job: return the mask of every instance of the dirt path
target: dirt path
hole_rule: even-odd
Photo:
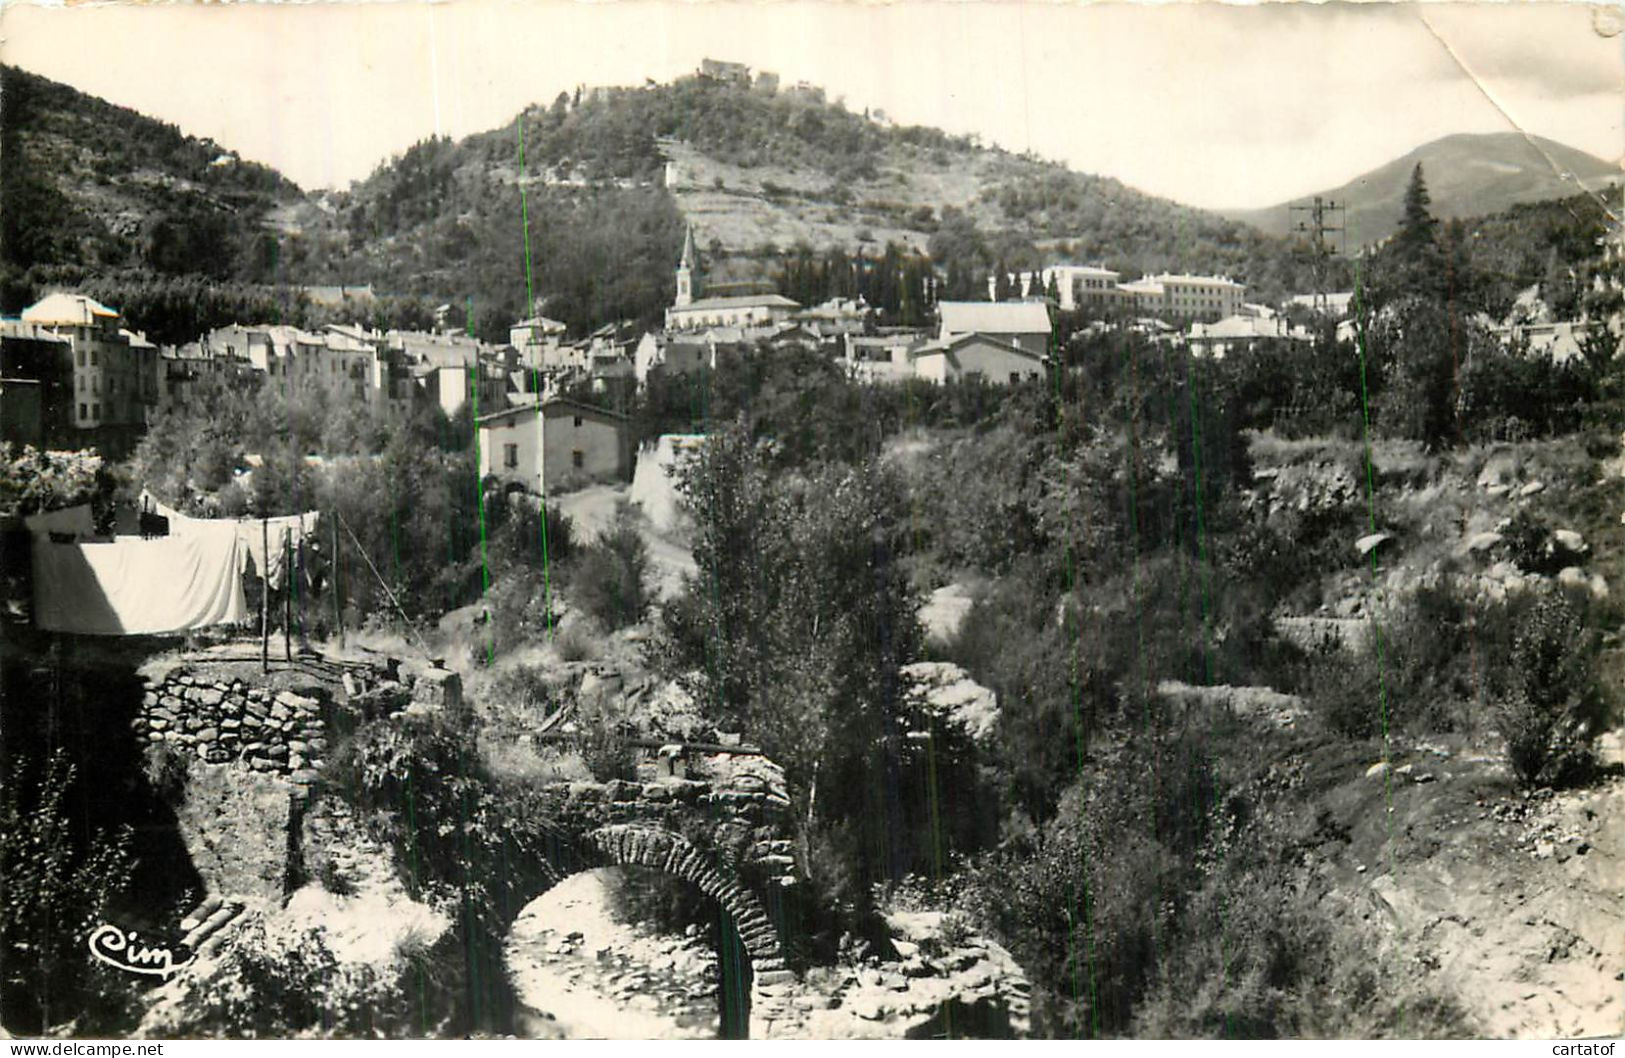
[[[696,939],[656,934],[643,926],[618,922],[611,910],[611,892],[618,878],[615,870],[596,870],[571,876],[527,907],[514,924],[505,947],[506,960],[524,1011],[519,1020],[520,1034],[534,1039],[716,1039],[720,1027],[715,955]]]
[[[573,520],[576,541],[588,542],[612,525],[618,503],[627,498],[630,489],[623,485],[599,485],[561,495],[549,501]],[[679,591],[684,577],[695,572],[697,568],[691,552],[681,544],[662,535],[645,519],[640,519],[640,529],[649,550],[650,562],[660,597],[669,598]]]

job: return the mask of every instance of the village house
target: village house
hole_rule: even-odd
[[[657,374],[681,375],[715,368],[717,349],[715,345],[698,336],[669,336],[651,332],[645,334],[634,348],[633,357],[634,376],[639,387],[646,385],[650,377]]]
[[[1542,321],[1538,322],[1521,322],[1492,328],[1492,333],[1508,348],[1521,349],[1531,356],[1548,357],[1556,364],[1562,364],[1584,356],[1584,346],[1588,332],[1587,324],[1580,321]]]
[[[17,325],[8,325],[8,332],[17,335],[31,334],[38,349],[41,331],[67,340],[67,347],[56,346],[57,354],[67,353],[71,361],[71,394],[69,423],[75,431],[96,433],[96,440],[116,448],[131,443],[144,430],[158,401],[158,348],[139,334],[122,328],[120,313],[82,294],[54,293],[23,310]],[[54,389],[61,384],[61,367],[52,373]],[[46,396],[42,389],[42,416]],[[59,404],[52,409],[60,415]]]
[[[1043,378],[1047,358],[1020,345],[983,333],[968,333],[927,342],[909,351],[915,377],[940,384],[950,381],[964,381],[974,378],[996,384],[1015,384],[1027,380]]]
[[[898,383],[915,377],[915,363],[910,357],[910,352],[925,340],[917,331],[887,335],[865,336],[848,334],[844,337],[841,363],[849,378],[862,383]]]
[[[469,404],[481,415],[501,410],[507,405],[508,378],[501,364],[482,359],[465,365],[421,363],[413,369],[414,380],[426,399],[437,405],[446,416],[453,417]]]
[[[45,327],[13,318],[0,318],[0,375],[8,387],[4,405],[0,409],[0,426],[10,436],[14,426],[20,435],[34,436],[33,425],[10,417],[31,414],[30,408],[38,408],[40,440],[26,443],[57,443],[69,447],[78,427],[75,411],[74,392],[75,377],[72,340]],[[34,392],[25,395],[24,381],[34,383]]]
[[[177,348],[165,347],[160,349],[158,397],[159,409],[164,410],[186,406],[199,382],[211,378],[240,386],[253,382],[259,375],[246,357],[227,354],[223,349],[217,350],[204,339]]]
[[[204,339],[216,355],[244,358],[264,376],[268,391],[285,397],[300,391],[323,390],[337,403],[370,403],[381,409],[397,412],[409,410],[416,398],[416,388],[403,348],[391,345],[386,335],[355,325],[330,324],[316,332],[285,325],[232,325],[211,331]]]
[[[546,496],[592,483],[629,480],[631,469],[630,434],[627,419],[620,414],[577,401],[556,397],[526,406],[518,406],[477,419],[479,436],[479,466],[482,479],[496,479],[510,489]]]
[[[1193,355],[1222,360],[1227,354],[1248,349],[1263,341],[1288,341],[1307,342],[1311,337],[1304,327],[1292,327],[1284,317],[1263,317],[1237,314],[1213,323],[1196,322],[1192,324],[1186,339],[1189,348]]]
[[[567,329],[564,323],[538,314],[514,324],[509,331],[509,343],[517,352],[520,363],[527,368],[542,368],[554,365],[550,362],[556,355]]]
[[[837,339],[847,335],[862,334],[866,333],[874,317],[873,311],[862,298],[833,298],[817,306],[800,310],[792,315],[791,320],[821,339]]]
[[[946,341],[966,335],[976,334],[1010,345],[1016,346],[1030,354],[1041,357],[1047,354],[1052,332],[1048,306],[1043,301],[997,302],[957,302],[945,301],[938,304],[940,320],[939,340]]]
[[[1303,294],[1294,295],[1287,303],[1288,308],[1301,308],[1339,320],[1348,318],[1351,312],[1354,296],[1352,291]]]

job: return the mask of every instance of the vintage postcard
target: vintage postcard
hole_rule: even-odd
[[[1625,18],[1605,4],[384,1],[380,3],[4,4],[0,35],[0,1036],[61,1041],[603,1039],[1541,1039],[1591,1054],[1625,1029],[1625,358]]]

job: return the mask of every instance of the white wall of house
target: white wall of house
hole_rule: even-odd
[[[979,374],[985,381],[996,384],[1008,384],[1027,379],[1041,378],[1044,373],[1043,363],[1035,358],[1017,353],[992,343],[972,340],[954,347],[951,361],[947,351],[932,351],[915,355],[915,370],[918,377],[939,383],[952,379],[957,381]]]
[[[543,461],[544,435],[541,416],[537,415],[514,414],[479,426],[479,462],[481,478],[494,477],[506,483],[518,484],[528,492],[543,494]]]
[[[545,419],[544,476],[547,483],[555,487],[576,482],[617,480],[627,472],[627,434],[624,424],[617,425],[588,415],[574,414],[569,407],[547,408]]]

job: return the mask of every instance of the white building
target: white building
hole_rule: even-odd
[[[944,302],[938,304],[940,322],[939,339],[946,340],[969,334],[983,335],[1016,346],[1036,356],[1047,355],[1052,332],[1048,307],[1043,301],[997,302]]]
[[[1304,328],[1290,326],[1284,317],[1268,318],[1237,314],[1213,323],[1193,322],[1187,336],[1188,346],[1194,355],[1222,359],[1225,355],[1251,347],[1261,341],[1272,340],[1309,341],[1311,337]]]
[[[120,313],[84,295],[55,292],[21,311],[21,323],[67,340],[71,353],[72,427],[85,431],[105,427],[141,428],[147,424],[149,410],[158,405],[158,348],[140,335],[122,328]]]
[[[1074,311],[1080,308],[1105,308],[1117,302],[1120,273],[1102,266],[1059,264],[1043,269],[1038,275],[1042,289],[1037,291],[1029,291],[1031,274],[1022,277],[1022,296],[1042,294],[1048,291],[1053,281],[1058,293],[1058,307],[1064,311]]]
[[[534,495],[546,495],[593,482],[627,480],[631,467],[627,418],[609,410],[562,398],[550,398],[535,404],[514,407],[477,419],[479,434],[479,464],[481,479],[492,478]]]
[[[1046,360],[1043,355],[1034,353],[1019,345],[981,333],[973,333],[927,342],[911,350],[908,354],[913,364],[915,377],[940,384],[950,381],[965,381],[975,377],[992,384],[1012,384],[1044,377]]]

